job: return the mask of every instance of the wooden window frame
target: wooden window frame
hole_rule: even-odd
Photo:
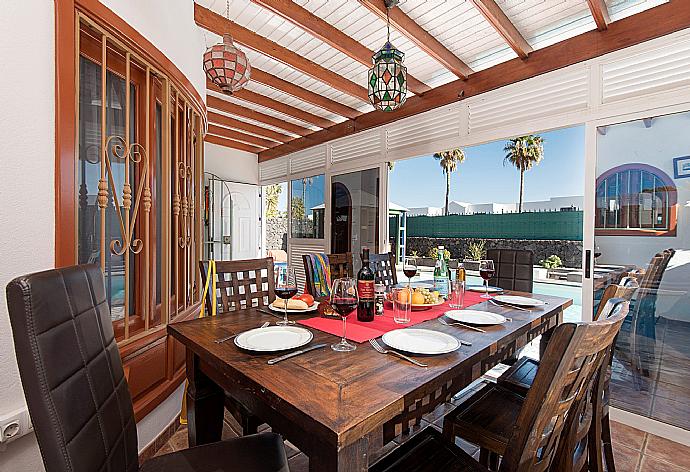
[[[56,79],[55,94],[56,171],[55,176],[55,267],[68,266],[77,263],[77,242],[78,182],[75,170],[79,159],[77,135],[77,122],[79,101],[77,75],[77,49],[80,37],[80,15],[86,18],[132,54],[145,59],[152,69],[164,73],[168,85],[184,96],[189,107],[198,116],[194,131],[196,136],[202,136],[206,129],[206,108],[202,97],[183,73],[159,50],[137,31],[98,0],[55,0]],[[155,291],[155,249],[149,252],[153,278],[149,286],[149,316],[158,312],[161,320],[160,326],[144,333],[134,341],[120,344],[120,353],[127,371],[137,421],[144,417],[173,392],[184,378],[184,349],[167,334],[165,327],[168,321],[163,319],[162,306],[156,306]],[[194,145],[195,179],[203,175],[203,145],[201,139]],[[175,314],[175,321],[192,318],[198,313],[198,303],[191,303]],[[195,211],[191,218],[199,220],[195,227],[200,228],[200,211],[203,195],[194,195]],[[117,64],[117,58],[108,55],[106,59],[108,69]],[[200,255],[201,241],[197,238],[192,257]],[[163,212],[162,228],[171,226],[170,218]],[[151,125],[155,122],[155,107],[152,100]],[[155,224],[155,206],[149,216]],[[169,294],[163,292],[162,301],[170,299]],[[168,119],[163,106],[163,120]],[[160,202],[169,208],[170,202]],[[171,320],[172,312],[166,309]],[[167,183],[168,191],[173,191]],[[162,277],[170,277],[163,272]]]
[[[666,193],[667,197],[666,208],[666,215],[668,223],[667,228],[663,229],[643,228],[632,228],[628,229],[622,228],[595,228],[595,236],[630,236],[653,237],[675,237],[677,234],[677,220],[678,212],[677,189],[674,182],[665,172],[658,168],[645,163],[632,163],[615,167],[608,170],[599,176],[596,181],[595,192],[598,191],[600,185],[608,178],[619,173],[631,170],[637,170],[647,172],[664,182],[668,189]],[[595,216],[599,209],[595,208]]]

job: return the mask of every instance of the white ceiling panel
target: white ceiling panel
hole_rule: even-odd
[[[240,116],[229,113],[209,107],[209,111],[233,118],[234,119],[255,125],[278,132],[286,135],[295,137],[299,137],[299,135],[290,132],[281,128],[266,124],[265,123],[250,119]],[[270,139],[269,137],[265,139]]]
[[[669,0],[606,0],[612,21],[616,21],[632,15],[665,3],[668,3]],[[679,0],[683,2],[688,0]]]
[[[314,130],[320,130],[321,128],[310,123],[304,122],[302,121],[269,108],[246,101],[237,98],[213,91],[207,90],[207,94],[224,100],[262,113],[302,127]]]
[[[328,111],[273,88],[257,82],[255,81],[250,81],[245,88],[252,91],[285,104],[298,108],[318,116],[337,122],[346,121],[346,118]]]

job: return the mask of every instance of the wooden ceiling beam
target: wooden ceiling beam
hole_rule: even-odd
[[[465,80],[459,80],[434,88],[423,97],[410,97],[403,107],[393,112],[383,113],[376,111],[364,114],[355,119],[315,133],[306,139],[300,138],[290,142],[289,146],[280,146],[260,152],[261,162],[335,139],[380,126],[473,96],[594,58],[684,29],[690,24],[690,2],[673,1],[611,23],[605,32],[593,30],[533,52],[527,61],[516,58],[475,73]]]
[[[341,116],[351,119],[363,114],[361,112],[335,101],[285,80],[261,70],[253,67],[251,74],[251,80],[255,81],[290,95],[301,100]]]
[[[274,131],[274,130],[259,126],[217,113],[210,111],[208,113],[208,122],[218,124],[238,130],[249,132],[281,143],[286,143],[295,139],[294,137]]]
[[[214,124],[209,123],[207,132],[210,134],[219,136],[243,142],[265,148],[271,148],[280,144],[280,143],[255,136]]]
[[[606,6],[605,0],[587,0],[592,16],[594,19],[597,26],[598,30],[603,31],[607,29],[610,22],[610,18],[607,5]]]
[[[256,154],[260,153],[262,150],[262,148],[254,146],[230,139],[219,136],[208,134],[206,134],[204,138],[205,142],[223,146],[226,147],[240,150]]]
[[[233,93],[232,97],[266,107],[305,122],[313,124],[322,128],[326,128],[334,125],[337,123],[327,119],[313,114],[295,107],[246,89],[242,89]],[[220,88],[207,79],[206,85],[208,89],[219,93],[223,93]]]
[[[217,35],[228,33],[232,34],[234,41],[273,58],[318,80],[342,92],[368,103],[369,99],[366,88],[351,81],[328,69],[315,63],[260,35],[196,3],[194,3],[195,21],[197,25]]]
[[[475,6],[485,18],[504,39],[520,58],[526,59],[533,49],[494,0],[471,0]]]
[[[207,95],[207,106],[214,109],[253,120],[259,122],[285,130],[298,135],[303,136],[313,133],[313,130],[299,126],[272,116],[236,104],[211,95]]]
[[[372,66],[372,56],[374,52],[362,44],[327,22],[291,0],[251,0],[255,3],[269,10],[309,33],[313,36],[369,68]],[[408,89],[417,94],[423,94],[431,88],[408,73]]]
[[[399,8],[394,8],[389,11],[390,22],[397,30],[430,56],[436,60],[458,77],[464,79],[474,72],[473,70],[439,41],[408,16]],[[386,21],[386,7],[383,0],[359,0],[360,3],[383,20]]]

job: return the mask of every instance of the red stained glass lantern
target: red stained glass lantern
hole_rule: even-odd
[[[219,87],[224,93],[231,95],[245,86],[250,79],[251,71],[251,67],[245,53],[234,46],[231,34],[223,34],[223,42],[210,47],[205,53],[203,59],[203,64],[205,72],[209,80]]]

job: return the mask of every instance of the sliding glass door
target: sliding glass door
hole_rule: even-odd
[[[685,429],[690,429],[690,242],[690,148],[687,143],[690,132],[690,113],[677,113],[596,127],[596,155],[594,193],[594,208],[590,210],[594,236],[590,256],[595,310],[605,287],[630,275],[639,287],[634,295],[628,317],[618,338],[614,355],[611,385],[611,403],[614,407]]]
[[[355,271],[359,268],[360,260],[358,256],[361,252],[362,247],[368,247],[372,253],[379,253],[380,209],[379,186],[379,168],[375,168],[331,176],[331,253],[353,252]]]

